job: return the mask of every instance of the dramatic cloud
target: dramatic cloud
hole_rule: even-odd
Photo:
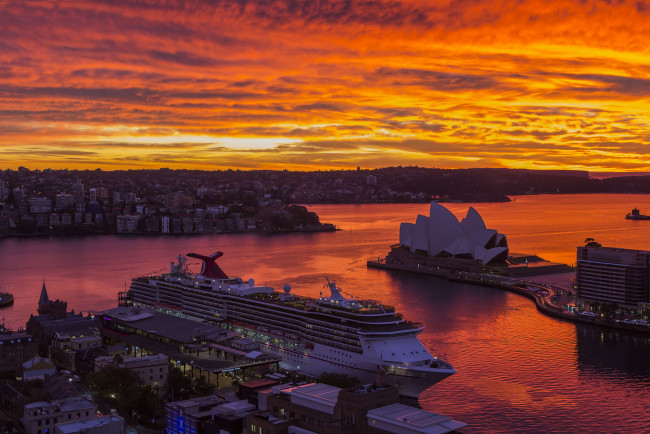
[[[101,0],[76,2],[0,2],[0,169],[19,167],[119,168],[146,167],[318,169],[404,165],[467,167],[566,168],[599,171],[633,170],[650,171],[650,52],[650,2],[633,0],[496,0],[286,0],[122,1]]]

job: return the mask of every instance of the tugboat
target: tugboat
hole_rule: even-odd
[[[635,207],[631,212],[627,214],[625,218],[627,219],[638,220],[650,220],[650,216],[642,215],[641,215],[639,210]]]
[[[12,294],[4,292],[0,292],[0,308],[3,307],[11,305],[14,303],[14,298]]]

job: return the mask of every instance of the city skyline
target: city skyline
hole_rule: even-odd
[[[650,91],[648,41],[650,4],[642,1],[600,2],[522,1],[493,4],[477,1],[432,2],[379,0],[360,2],[293,2],[287,1],[126,3],[96,2],[5,2],[0,4],[0,96],[0,167],[95,169],[160,168],[222,169],[226,168],[307,170],[404,165],[457,168],[494,167],[649,172],[650,160],[647,155]]]

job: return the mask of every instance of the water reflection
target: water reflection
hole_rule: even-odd
[[[427,213],[427,204],[404,204],[400,205],[318,206],[311,207],[327,222],[333,222],[345,230],[336,233],[265,236],[251,234],[166,237],[98,237],[51,239],[0,239],[0,285],[16,295],[16,304],[0,312],[12,326],[23,326],[36,307],[43,277],[52,298],[65,298],[74,310],[105,309],[116,305],[116,295],[133,276],[166,268],[179,253],[225,251],[220,262],[227,273],[279,288],[289,282],[296,294],[319,296],[326,274],[345,290],[361,298],[372,298],[397,307],[408,319],[425,323],[420,340],[436,354],[445,354],[459,372],[424,392],[420,399],[423,407],[471,424],[468,432],[582,432],[650,432],[650,384],[650,341],[556,320],[540,314],[529,299],[495,289],[464,285],[429,276],[387,272],[366,268],[365,260],[385,255],[389,246],[397,241],[399,221],[411,221],[417,213]],[[475,204],[488,225],[506,233],[514,251],[536,253],[552,261],[574,262],[576,247],[588,234],[607,244],[615,237],[617,246],[633,248],[650,247],[650,222],[627,222],[623,217],[632,207],[650,203],[650,196],[587,195],[583,196],[537,196],[518,199],[516,204]],[[465,214],[468,204],[449,204],[457,215]]]
[[[650,384],[650,342],[650,335],[626,333],[584,324],[576,324],[577,367],[582,373],[609,375],[613,373],[622,374],[630,378]]]

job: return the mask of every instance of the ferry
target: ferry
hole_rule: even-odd
[[[0,292],[0,307],[3,307],[11,305],[14,303],[14,298],[13,294],[8,293],[4,292]]]
[[[282,291],[275,291],[272,287],[256,285],[253,279],[245,281],[237,277],[229,277],[215,261],[224,254],[217,252],[209,256],[192,253],[177,256],[178,262],[171,262],[170,273],[134,278],[126,296],[134,306],[164,312],[207,323],[214,323],[239,332],[244,336],[259,343],[262,351],[281,359],[282,367],[315,376],[325,373],[338,373],[358,378],[363,384],[374,383],[379,377],[383,382],[398,386],[399,392],[405,398],[417,398],[422,391],[456,372],[444,358],[434,356],[417,337],[425,327],[420,323],[408,321],[392,307],[375,300],[364,300],[345,295],[335,282],[327,279],[324,287],[330,294],[314,298],[292,294],[290,285],[285,285]],[[193,275],[186,266],[187,257],[201,259],[202,265],[201,272]]]
[[[625,218],[627,219],[638,220],[650,220],[650,216],[645,215],[641,215],[639,210],[635,207],[631,212],[627,214]]]

